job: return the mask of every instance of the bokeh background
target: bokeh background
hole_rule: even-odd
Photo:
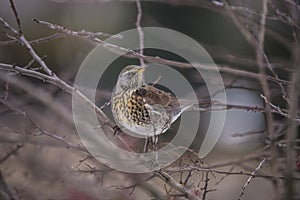
[[[86,153],[75,148],[71,148],[62,141],[46,135],[37,135],[36,129],[28,118],[17,113],[0,104],[0,159],[8,155],[7,159],[0,161],[0,169],[8,187],[16,199],[52,199],[81,200],[124,199],[153,199],[146,187],[129,187],[139,179],[134,176],[112,170],[92,158]],[[185,0],[150,0],[142,2],[142,26],[166,27],[188,35],[200,43],[220,67],[226,67],[259,74],[254,50],[247,42],[222,5],[220,1]],[[63,26],[75,31],[103,32],[113,35],[136,27],[137,15],[136,1],[82,0],[14,0],[20,18],[24,33],[28,40],[33,40],[51,35],[57,32],[33,21],[37,19]],[[71,96],[55,86],[36,79],[0,70],[0,95],[16,108],[23,111],[44,130],[48,131],[71,143],[80,145],[80,141],[72,120]],[[204,165],[214,166],[220,164],[219,171],[230,172],[246,171],[251,174],[262,160],[269,143],[266,133],[265,113],[244,109],[228,109],[224,130],[215,148],[203,161]],[[293,70],[293,33],[299,28],[288,21],[291,4],[298,8],[297,2],[279,1],[272,0],[268,2],[269,10],[266,27],[265,46],[264,50],[269,60],[280,79],[288,80]],[[61,79],[72,85],[78,69],[85,58],[96,45],[88,40],[66,36],[33,45],[35,50]],[[228,104],[257,107],[264,107],[264,101],[261,97],[262,90],[258,80],[250,77],[227,73],[222,73],[226,88]],[[207,193],[206,199],[220,199],[227,200],[238,199],[249,176],[229,173],[211,173],[209,185],[211,192]],[[258,32],[262,1],[230,1],[230,5],[242,22],[256,38]],[[139,60],[135,58],[121,58],[112,64],[106,76],[102,78],[97,97],[98,107],[109,101],[118,74],[123,67],[129,64],[138,64]],[[242,199],[276,199],[272,179],[255,177],[246,187]],[[26,49],[18,44],[7,45],[0,42],[0,62],[26,66],[32,58]],[[202,78],[195,75],[193,69],[175,68],[190,80],[200,100],[209,98]],[[288,108],[276,81],[270,83],[273,104],[283,109]],[[16,28],[16,23],[8,0],[0,0],[0,16]],[[201,116],[199,133],[190,149],[198,149],[209,119],[209,112],[203,112]],[[275,128],[278,132],[278,139],[285,139],[283,132],[287,129],[285,118],[279,114],[273,114]],[[202,188],[205,182],[205,175],[192,175],[186,187]],[[166,52],[146,50],[146,54],[180,61],[180,57]],[[285,150],[279,146],[277,157],[278,166],[277,170],[278,176],[282,176]],[[164,183],[155,178],[149,182],[163,192],[165,189]],[[270,175],[270,163],[264,163],[259,173]],[[1,25],[0,41],[10,40],[6,34],[6,29]],[[189,50],[182,41],[178,41],[177,47]],[[111,117],[110,108],[103,109],[107,115]],[[299,187],[299,172],[294,172],[298,179],[296,183]],[[171,200],[184,198],[170,196]],[[179,180],[183,174],[173,176]],[[161,139],[168,139],[169,135],[164,135]],[[252,158],[247,161],[241,162],[244,158]],[[99,35],[102,40],[108,37]],[[32,66],[39,67],[36,62]],[[172,128],[168,133],[172,136]],[[4,188],[0,181],[0,188]]]

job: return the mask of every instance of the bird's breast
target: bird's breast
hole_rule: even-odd
[[[135,91],[124,91],[119,94],[115,95],[112,100],[112,109],[114,116],[118,121],[118,123],[126,127],[131,126],[139,125],[141,126],[145,126],[152,123],[151,122],[150,115],[148,110],[145,105],[146,103],[145,99],[135,94]]]

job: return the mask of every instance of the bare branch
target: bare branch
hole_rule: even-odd
[[[57,33],[53,34],[49,36],[41,38],[34,40],[29,41],[30,44],[32,45],[36,45],[41,43],[46,42],[60,38],[63,38],[67,36],[65,35],[60,33]],[[12,40],[4,41],[0,41],[0,46],[2,46],[18,44],[20,42],[16,39]]]
[[[0,158],[0,164],[7,160],[10,156],[17,154],[17,153],[19,150],[20,149],[25,146],[23,145],[17,145],[17,146],[5,155],[4,157]]]
[[[200,200],[201,198],[197,196],[191,191],[187,189],[183,186],[175,181],[170,175],[163,171],[155,171],[154,174],[161,179],[170,186],[181,193],[182,194],[187,198],[191,200]]]
[[[165,172],[173,173],[177,172],[190,171],[190,170],[208,172],[219,174],[231,175],[244,176],[251,176],[259,178],[269,179],[271,180],[275,177],[272,175],[262,174],[258,174],[252,175],[252,173],[250,173],[242,171],[225,171],[208,168],[202,168],[198,166],[191,166],[187,167],[182,167],[170,168]],[[285,179],[285,176],[279,176],[276,178],[283,180]],[[300,181],[300,177],[293,177],[293,181],[294,180]]]
[[[205,175],[205,182],[204,180],[205,184],[203,188],[204,191],[202,196],[202,200],[205,200],[206,198],[206,196],[209,190],[208,190],[209,176],[209,172],[206,172]]]
[[[266,16],[268,12],[268,0],[262,0],[262,9],[263,9],[261,17],[260,26],[260,30],[258,36],[258,42],[259,48],[256,48],[256,59],[258,64],[259,72],[262,75],[266,74],[266,72],[264,66],[263,67],[264,61],[264,57],[267,64],[268,62],[264,53],[264,45]],[[266,116],[267,126],[267,130],[270,138],[271,158],[271,172],[274,176],[273,182],[274,184],[274,189],[276,193],[276,198],[279,198],[279,185],[278,181],[276,177],[277,172],[276,161],[277,153],[277,149],[275,145],[275,139],[276,137],[274,131],[274,124],[273,126],[274,121],[273,117],[270,111],[267,111],[265,115]],[[260,81],[266,99],[265,103],[266,109],[271,109],[269,102],[271,102],[271,96],[270,89],[268,83],[265,79],[261,78]],[[284,97],[285,96],[285,92],[283,92]]]
[[[244,194],[246,188],[254,177],[254,176],[258,170],[262,167],[263,163],[267,160],[264,158],[259,164],[255,170],[251,173],[251,175],[243,186],[242,189],[242,190],[239,196],[239,200],[241,199]]]
[[[15,200],[15,199],[12,194],[12,193],[9,189],[5,179],[3,175],[1,169],[0,172],[0,199],[3,200]]]
[[[4,28],[8,29],[13,33],[16,35],[19,35],[19,32],[14,28],[7,23],[4,19],[0,17],[0,23],[3,23],[1,24],[5,27]]]
[[[285,186],[285,199],[293,199],[295,194],[294,181],[293,179],[295,170],[296,156],[295,148],[296,144],[296,140],[298,132],[297,129],[297,125],[294,120],[288,119],[287,126],[288,126],[287,135],[286,161],[286,166],[285,171],[286,175]],[[300,33],[298,30],[297,36],[294,47],[294,66],[295,72],[291,74],[291,80],[294,84],[289,86],[289,97],[290,101],[289,108],[289,116],[292,117],[298,115],[299,103],[299,96],[300,74],[300,57],[299,59],[300,49],[298,42],[300,38]],[[300,23],[300,17],[299,20]]]
[[[11,110],[24,117],[29,120],[40,133],[36,134],[39,135],[45,135],[55,139],[63,143],[68,147],[66,148],[72,148],[80,150],[84,152],[89,153],[86,149],[78,145],[75,145],[69,142],[63,137],[53,134],[47,131],[44,131],[32,118],[28,116],[26,112],[22,111],[10,104],[4,100],[0,99],[0,102],[4,105],[6,106]]]
[[[273,123],[273,117],[271,111],[270,113],[271,108],[270,104],[271,100],[270,89],[267,80],[262,76],[266,76],[266,71],[264,65],[265,61],[266,61],[268,68],[275,74],[271,66],[269,66],[269,62],[264,52],[264,45],[265,29],[266,17],[268,10],[267,5],[269,0],[262,0],[262,10],[259,31],[257,38],[257,42],[253,36],[243,25],[236,16],[228,5],[228,3],[224,0],[223,0],[226,9],[234,22],[238,27],[241,32],[250,45],[253,47],[256,52],[256,62],[257,60],[260,76],[260,83],[261,83],[264,95],[266,98],[267,102],[265,102],[266,110],[267,108],[266,116],[268,133],[270,138],[271,143],[270,147],[272,152],[271,167],[272,173],[274,176],[274,187],[276,187],[275,191],[279,192],[278,187],[278,183],[275,177],[276,171],[275,162],[276,152],[277,152],[274,142],[275,136],[274,132]],[[285,98],[285,92],[283,86],[279,83],[280,86],[284,95],[283,97]],[[278,194],[276,196],[280,197]],[[274,76],[277,78],[277,75]]]
[[[34,19],[35,22],[45,25],[49,28],[71,36],[91,41],[96,44],[102,44],[106,48],[111,51],[117,54],[123,55],[124,57],[133,58],[143,59],[144,61],[157,63],[165,65],[173,66],[181,68],[193,68],[195,67],[202,70],[210,71],[223,72],[249,78],[253,78],[259,80],[262,78],[280,84],[278,83],[287,84],[291,83],[288,81],[267,75],[262,75],[251,72],[246,71],[232,68],[228,66],[224,65],[220,65],[218,69],[213,68],[206,64],[195,64],[193,65],[189,63],[180,62],[162,58],[157,56],[154,57],[152,56],[143,55],[135,51],[114,45],[103,41],[97,38],[92,37],[88,37],[77,32],[58,25],[43,21]]]
[[[144,35],[143,31],[141,27],[142,11],[142,9],[141,0],[136,0],[137,10],[137,15],[136,26],[138,31],[139,41],[140,48],[139,51],[140,54],[143,55],[144,49]],[[142,57],[139,58],[141,66],[144,66],[145,65],[144,60]]]
[[[15,17],[17,23],[19,35],[22,35],[23,33],[22,26],[21,28],[21,23],[18,13],[14,4],[14,1],[13,0],[9,0],[10,2],[11,7]]]

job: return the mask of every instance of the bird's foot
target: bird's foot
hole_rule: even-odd
[[[116,137],[121,134],[123,133],[121,129],[116,125],[113,127],[113,136]]]

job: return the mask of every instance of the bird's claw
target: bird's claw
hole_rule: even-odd
[[[123,133],[121,129],[116,125],[113,127],[113,136],[116,137],[122,133]]]

